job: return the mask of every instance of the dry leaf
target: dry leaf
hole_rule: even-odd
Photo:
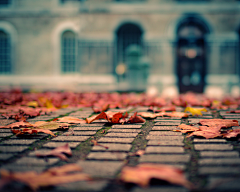
[[[219,119],[203,119],[198,122],[202,125],[213,126],[213,127],[216,126],[220,126],[224,127],[224,126],[226,127],[239,126],[238,122],[237,120],[233,120]]]
[[[135,112],[134,115],[133,115],[128,119],[127,123],[145,123],[146,121],[141,117],[137,115],[137,112]]]
[[[202,111],[207,112],[207,109],[203,108],[198,108],[186,107],[184,111],[185,112],[189,112],[194,116],[195,115],[199,116],[198,115],[202,116]]]
[[[178,131],[184,133],[193,132],[194,131],[198,131],[199,129],[200,128],[196,127],[184,124],[181,124],[176,128],[180,128],[182,130],[175,130],[173,131]]]
[[[62,160],[67,161],[68,159],[66,155],[71,156],[72,156],[72,152],[68,144],[68,143],[62,146],[60,146],[46,153],[36,153],[36,156],[40,157],[44,157],[53,156],[58,157]]]
[[[225,132],[223,135],[223,137],[228,138],[237,137],[240,133],[240,129],[237,129],[233,130],[228,130],[226,134]]]
[[[143,163],[141,164],[140,164],[135,167],[131,167],[127,166],[123,168],[120,175],[120,179],[124,182],[130,183],[134,183],[143,187],[145,187],[149,185],[150,180],[154,178],[157,179],[163,180],[173,184],[181,185],[185,187],[190,189],[192,188],[192,184],[185,178],[183,173],[180,169],[167,165],[157,164]]]
[[[34,190],[36,190],[41,187],[53,186],[55,185],[74,182],[79,181],[86,181],[91,180],[90,176],[87,174],[79,172],[80,170],[81,172],[81,167],[75,164],[69,164],[59,167],[55,167],[48,170],[39,174],[38,173],[34,171],[24,172],[11,172],[6,170],[2,170],[0,171],[1,175],[1,183],[9,183],[12,181],[18,181],[22,182],[26,184]],[[70,173],[73,172],[75,173]]]
[[[58,120],[58,122],[72,123],[75,124],[80,124],[78,123],[82,124],[86,123],[86,120],[81,119],[74,117],[68,116],[66,116],[64,117],[56,119]]]
[[[53,136],[55,136],[53,132],[49,130],[45,129],[41,129],[29,128],[23,128],[19,129],[12,129],[12,132],[18,136],[18,135],[29,134],[36,134],[40,132],[52,135]]]

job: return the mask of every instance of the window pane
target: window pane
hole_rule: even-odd
[[[5,32],[1,31],[0,32],[0,74],[10,74],[12,69],[11,68],[11,51],[10,42],[10,38]]]
[[[75,72],[76,70],[76,40],[75,35],[74,33],[70,31],[67,31],[63,33],[62,38],[62,72]]]

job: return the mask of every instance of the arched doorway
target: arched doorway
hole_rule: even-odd
[[[132,23],[125,23],[117,29],[116,34],[116,50],[115,48],[116,54],[115,53],[114,72],[116,67],[116,66],[120,64],[125,64],[126,60],[126,50],[128,46],[134,44],[138,45],[142,47],[143,45],[142,38],[143,32],[141,28],[137,25]]]
[[[7,33],[2,30],[0,30],[0,74],[11,74],[12,70],[11,53],[11,44],[10,37]]]
[[[176,66],[177,72],[179,92],[182,93],[189,91],[200,93],[204,91],[206,71],[206,49],[205,34],[208,32],[204,25],[197,19],[193,17],[187,17],[184,21],[180,23],[177,29],[177,43],[176,60],[177,68]]]

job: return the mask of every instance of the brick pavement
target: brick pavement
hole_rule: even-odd
[[[192,138],[186,138],[185,134],[170,131],[182,122],[198,123],[199,119],[208,118],[213,118],[240,119],[240,115],[230,115],[224,111],[217,113],[205,112],[202,117],[191,117],[183,119],[175,118],[168,119],[159,117],[154,120],[147,120],[145,124],[117,125],[112,125],[103,120],[99,120],[90,124],[73,125],[74,135],[69,131],[57,131],[57,137],[53,137],[42,133],[35,136],[30,136],[16,137],[7,129],[0,129],[0,164],[2,168],[14,171],[24,171],[35,170],[39,172],[51,167],[61,165],[65,163],[57,158],[51,157],[46,161],[42,158],[37,158],[35,155],[36,151],[48,151],[54,148],[68,143],[73,152],[73,156],[69,158],[69,163],[77,163],[83,168],[83,172],[90,174],[95,179],[90,182],[81,181],[54,187],[55,188],[42,189],[39,191],[102,191],[141,192],[146,191],[153,192],[157,191],[166,192],[184,192],[189,191],[183,187],[162,183],[162,185],[154,183],[148,189],[143,189],[137,186],[132,186],[125,185],[117,180],[117,177],[124,165],[135,165],[142,162],[160,163],[173,165],[184,170],[188,179],[192,182],[199,191],[240,191],[240,160],[239,156],[240,146],[239,142],[235,139],[217,139]],[[40,116],[29,120],[29,122],[50,120],[59,116],[67,114],[74,117],[85,118],[92,114],[91,108],[84,108],[80,110],[76,108],[69,108],[67,109],[62,109],[48,116]],[[0,118],[1,125],[7,125],[14,121]],[[93,138],[100,144],[109,148],[107,149],[100,146],[94,146],[92,142]],[[132,155],[139,150],[145,150],[145,154],[141,156]],[[148,108],[141,107],[136,111],[146,111]],[[184,109],[178,108],[178,112]]]

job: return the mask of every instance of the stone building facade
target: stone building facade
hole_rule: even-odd
[[[102,86],[114,89],[117,84],[117,75],[115,69],[120,64],[126,64],[126,48],[131,44],[137,44],[143,49],[143,54],[150,59],[150,73],[147,84],[156,86],[160,90],[168,89],[169,87],[176,88],[182,92],[190,90],[202,92],[213,86],[217,86],[228,92],[230,87],[238,86],[240,71],[239,67],[240,1],[232,0],[108,0],[0,0],[0,85],[22,85],[30,87],[34,85],[46,85],[51,87],[90,85]]]

